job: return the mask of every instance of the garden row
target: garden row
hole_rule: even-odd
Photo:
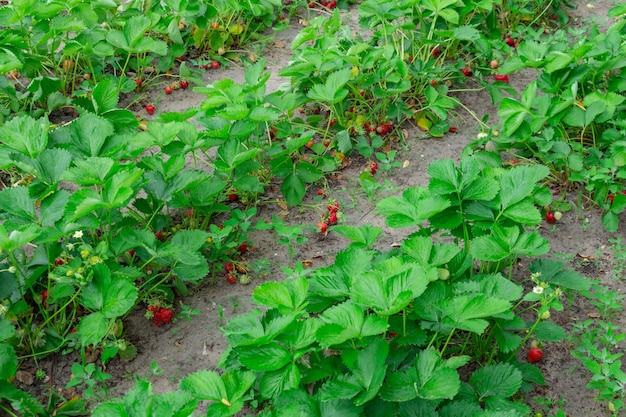
[[[400,125],[413,122],[431,137],[450,132],[449,112],[462,104],[452,93],[468,83],[487,89],[498,106],[502,125],[496,132],[481,121],[483,133],[458,166],[446,159],[429,165],[430,184],[381,201],[376,205],[390,227],[416,228],[397,249],[384,253],[371,249],[381,229],[338,225],[332,229],[354,241],[331,265],[300,278],[257,286],[252,297],[262,308],[233,319],[224,330],[230,346],[222,361],[223,374],[203,370],[183,378],[178,392],[152,396],[147,381],[140,381],[122,400],[97,405],[94,415],[134,415],[132,409],[151,404],[154,415],[188,415],[202,399],[212,401],[207,416],[235,415],[248,403],[271,415],[363,415],[515,416],[528,414],[529,408],[511,398],[543,379],[536,366],[518,361],[520,348],[565,337],[565,331],[548,320],[564,292],[589,290],[589,282],[560,263],[544,259],[532,263],[526,282],[515,282],[510,272],[515,258],[545,255],[550,245],[533,229],[554,205],[546,184],[558,182],[584,188],[584,195],[606,210],[603,221],[607,230],[617,230],[617,215],[626,208],[626,195],[622,194],[626,148],[623,136],[624,20],[575,42],[560,30],[548,38],[537,26],[553,26],[567,17],[556,3],[423,1],[418,3],[368,0],[359,5],[359,22],[373,33],[368,40],[344,31],[339,10],[315,18],[294,38],[292,61],[279,74],[292,79],[289,91],[267,92],[268,74],[263,59],[247,66],[242,84],[226,78],[194,90],[207,96],[199,108],[180,113],[163,113],[145,124],[120,105],[120,94],[138,101],[145,90],[178,75],[178,86],[197,83],[197,71],[211,62],[225,63],[284,11],[306,10],[307,4],[158,2],[149,9],[86,3],[69,6],[35,1],[0,7],[2,31],[0,98],[5,106],[0,163],[9,185],[0,192],[1,307],[0,330],[0,408],[27,414],[71,415],[88,407],[84,399],[43,404],[11,384],[21,360],[67,350],[79,351],[85,367],[87,352],[98,351],[101,366],[117,356],[133,357],[134,347],[124,339],[122,320],[141,302],[158,326],[171,321],[173,297],[187,295],[189,287],[224,274],[236,281],[236,269],[246,270],[239,257],[247,251],[249,230],[281,227],[278,218],[269,224],[256,222],[256,203],[271,180],[279,179],[286,204],[299,205],[308,187],[341,168],[347,154],[358,154],[370,162],[359,180],[376,184],[377,165],[386,161],[382,145],[403,137]],[[542,163],[504,168],[498,154],[477,149],[489,142]],[[508,84],[509,75],[525,67],[538,69],[538,77],[517,100]],[[50,112],[70,106],[80,114],[70,124],[52,125]],[[321,232],[337,221],[337,208],[330,207]],[[458,371],[468,364],[474,370],[464,383]],[[438,243],[441,231],[455,243]],[[623,15],[626,8],[617,6],[611,16]]]

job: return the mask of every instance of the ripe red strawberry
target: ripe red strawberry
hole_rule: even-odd
[[[335,201],[332,205],[327,206],[327,210],[332,213],[333,212],[337,212],[339,209],[339,203]]]
[[[166,86],[164,90],[166,95],[170,95],[171,94],[173,90],[171,86],[167,85],[169,86]]]
[[[128,251],[129,256],[132,257],[136,254],[134,253],[136,253],[134,249],[132,249]]]
[[[160,232],[155,232],[154,234],[157,240],[162,241],[164,241],[164,237],[162,233]]]
[[[547,213],[546,211],[545,218],[546,222],[551,223],[555,223],[556,221],[556,220],[555,216],[553,212],[548,211]]]
[[[234,271],[234,264],[231,262],[227,262],[224,264],[224,268],[225,272],[229,273],[233,271]]]
[[[327,231],[328,225],[326,222],[322,221],[321,221],[317,223],[317,228],[318,228],[320,233],[324,233]]]
[[[60,266],[66,263],[66,261],[64,259],[58,258],[54,260],[54,266]]]
[[[470,67],[466,67],[461,70],[463,74],[467,77],[471,76],[473,73],[472,69]]]
[[[313,2],[312,2],[308,4],[308,7],[312,9],[313,8],[315,7],[315,3]]]
[[[45,291],[44,289],[41,295],[42,297],[42,304],[44,308],[47,308],[47,300],[49,297],[48,292],[47,288]]]
[[[143,83],[142,79],[140,78],[136,78],[138,79],[135,79],[136,86],[137,88],[141,88]]]
[[[180,83],[180,87],[183,89],[187,89],[188,87],[188,81],[186,80],[181,80]]]
[[[456,133],[458,129],[456,128],[458,127],[451,126],[449,129],[449,133]]]
[[[153,105],[149,104],[150,105],[146,105],[145,110],[146,108],[146,112],[150,115],[153,115],[155,111],[155,107]]]
[[[508,75],[504,74],[500,75],[496,74],[498,75],[495,75],[495,80],[497,81],[501,81],[507,83],[509,83],[509,80]]]
[[[609,200],[612,205],[614,200],[614,195],[610,194],[612,195],[608,195],[607,199]]]
[[[506,41],[507,45],[508,45],[515,48],[517,45],[516,41],[511,37],[509,35],[506,39]]]
[[[236,284],[237,282],[237,277],[235,273],[234,272],[226,274],[226,278],[227,282],[231,284]]]
[[[333,225],[337,223],[338,218],[337,217],[337,212],[335,211],[331,211],[328,217],[328,223],[329,225]]]
[[[318,189],[317,194],[318,196],[322,196],[324,195],[324,191],[322,189]]]
[[[535,363],[541,360],[543,355],[542,350],[537,347],[533,347],[529,350],[528,355],[528,362],[531,363]]]
[[[219,62],[216,61],[212,61],[210,65],[212,69],[218,69],[220,66]]]
[[[360,96],[363,96],[361,97],[365,96],[365,90],[360,90],[359,92]]]
[[[377,162],[373,162],[370,167],[370,170],[373,175],[375,175],[377,171],[378,167],[378,166]]]
[[[315,143],[314,140],[310,140],[305,146],[306,148],[310,150],[311,148],[314,144]]]
[[[241,245],[237,248],[237,250],[240,254],[244,254],[247,250],[248,252],[248,246],[246,241],[242,242],[244,243],[239,244]]]
[[[234,202],[238,200],[238,195],[236,193],[232,192],[228,194],[228,198],[230,202]]]
[[[331,9],[333,9],[337,6],[337,2],[335,0],[331,0],[331,1],[327,3],[327,7]]]
[[[332,127],[337,123],[337,120],[336,119],[332,119],[331,121],[330,119],[329,126]]]
[[[167,308],[161,308],[154,314],[160,316],[160,318],[162,322],[167,324],[172,322],[173,315],[173,311],[171,309]]]
[[[441,50],[438,48],[434,48],[436,49],[433,49],[432,53],[432,57],[435,58],[436,58],[441,54]]]

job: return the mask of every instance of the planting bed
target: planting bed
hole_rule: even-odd
[[[95,388],[96,396],[108,393],[110,399],[120,397],[132,389],[138,377],[149,381],[155,394],[177,390],[182,379],[200,370],[218,370],[218,364],[228,345],[222,330],[232,319],[255,308],[250,296],[258,285],[298,277],[302,267],[312,270],[333,265],[339,253],[352,243],[330,224],[320,233],[319,221],[329,222],[332,204],[339,202],[338,225],[359,227],[367,225],[381,228],[382,232],[372,247],[384,253],[398,247],[417,229],[391,227],[376,205],[387,197],[398,197],[409,187],[428,186],[432,176],[429,167],[435,160],[450,159],[458,165],[467,146],[478,141],[480,133],[498,125],[498,110],[487,91],[479,89],[480,85],[469,80],[458,92],[449,93],[465,105],[448,114],[449,131],[434,139],[420,128],[420,118],[397,127],[395,132],[402,140],[389,141],[384,149],[391,157],[372,166],[373,158],[365,158],[355,152],[345,157],[341,167],[318,181],[311,181],[299,205],[286,205],[281,187],[282,179],[271,178],[256,201],[242,201],[241,196],[226,202],[227,210],[211,219],[214,224],[223,223],[233,211],[257,208],[251,223],[274,225],[251,228],[235,262],[249,267],[249,271],[240,271],[233,284],[227,281],[221,258],[215,261],[217,271],[198,285],[190,285],[189,295],[172,297],[173,320],[156,323],[153,317],[159,309],[138,303],[123,322],[123,338],[137,350],[133,359],[112,358],[102,370],[112,377],[105,382],[106,390]],[[626,324],[620,310],[610,318],[590,300],[577,293],[570,298],[562,297],[563,310],[552,309],[550,320],[575,336],[559,341],[542,343],[543,357],[535,364],[543,373],[545,385],[535,385],[525,394],[518,392],[511,400],[527,404],[533,415],[580,416],[596,417],[612,415],[609,403],[594,401],[598,391],[586,388],[592,375],[571,352],[580,342],[576,335],[576,328],[586,332],[585,321],[611,320],[616,330]],[[549,241],[550,249],[546,257],[565,261],[566,267],[615,292],[618,297],[622,292],[625,248],[620,241],[626,237],[621,226],[615,233],[607,232],[602,223],[603,211],[585,199],[577,189],[562,190],[553,181],[549,187],[554,198],[569,208],[556,223],[540,222],[535,230]],[[35,361],[28,359],[23,361],[13,383],[46,403],[50,388],[67,398],[83,394],[88,385],[67,386],[75,371],[73,364],[82,360],[78,349],[65,355],[57,353]],[[190,86],[166,92],[161,85],[149,87],[137,101],[132,94],[121,97],[143,121],[159,120],[160,114],[185,113],[189,108],[200,108],[208,97]],[[264,58],[270,75],[266,92],[276,91],[291,80],[277,74],[292,61],[291,44],[307,22],[293,16],[290,29],[277,33],[257,59]],[[606,0],[588,4],[578,1],[570,12],[572,28],[594,20],[605,21],[612,4]],[[200,72],[202,84],[210,85],[227,77],[241,84],[246,78],[243,66],[232,63]],[[528,256],[513,263],[505,272],[522,284],[525,293],[533,293],[529,267],[536,257]],[[521,92],[537,75],[527,69],[510,75],[510,86]],[[341,14],[352,31],[359,31],[356,15],[358,6],[352,5]],[[56,125],[68,124],[76,114],[59,110],[53,115]],[[502,153],[507,166],[523,165],[524,161],[513,154]],[[101,364],[101,349],[81,357],[88,363]],[[517,351],[517,360],[526,364],[530,343]],[[480,365],[472,364],[458,373],[467,380]],[[536,313],[530,311],[520,314],[525,320],[534,321]],[[373,173],[375,182],[363,181],[363,172]],[[176,212],[177,223],[186,224],[188,218]],[[197,413],[205,412],[210,402],[200,403]],[[617,342],[612,353],[623,353],[623,346]],[[243,409],[254,415],[255,409],[249,404]],[[190,168],[196,162],[189,157],[185,162]],[[310,16],[328,11],[310,10]],[[453,242],[444,233],[440,241]],[[478,123],[476,119],[487,121],[486,125]],[[240,281],[244,274],[250,282]],[[492,150],[492,142],[483,146]],[[36,378],[42,370],[45,376]]]

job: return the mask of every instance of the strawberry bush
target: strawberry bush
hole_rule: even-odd
[[[563,339],[565,331],[549,321],[551,310],[561,310],[563,294],[589,290],[589,281],[553,260],[534,260],[522,281],[513,275],[516,260],[547,255],[550,245],[535,229],[542,219],[558,221],[547,182],[580,187],[604,210],[603,225],[614,232],[626,204],[623,183],[623,18],[603,33],[596,29],[575,41],[557,31],[547,43],[537,23],[553,28],[567,21],[563,2],[429,0],[417,3],[366,0],[358,6],[360,24],[372,33],[348,33],[339,13],[348,3],[236,2],[150,2],[138,8],[132,3],[65,4],[34,1],[1,6],[0,91],[0,167],[12,184],[0,191],[0,408],[30,414],[87,408],[83,398],[44,405],[11,384],[21,360],[61,351],[78,351],[82,361],[73,365],[71,386],[86,385],[84,399],[96,398],[95,381],[104,382],[109,376],[85,358],[95,351],[103,367],[116,356],[132,358],[136,351],[123,332],[123,320],[141,303],[155,326],[166,326],[175,320],[174,300],[202,282],[224,276],[229,283],[250,283],[245,257],[251,229],[273,230],[293,260],[304,231],[274,218],[271,224],[256,221],[257,203],[272,180],[279,179],[284,202],[294,207],[329,174],[343,168],[349,155],[369,160],[358,181],[371,199],[381,187],[376,172],[396,167],[394,143],[407,140],[402,127],[412,123],[425,137],[457,132],[449,118],[462,104],[456,93],[484,88],[499,107],[500,126],[474,145],[487,141],[539,163],[505,168],[498,154],[468,149],[460,161],[438,160],[429,165],[430,183],[378,201],[377,210],[389,227],[415,229],[397,248],[384,252],[373,248],[382,228],[350,226],[336,204],[329,203],[317,226],[322,235],[334,231],[352,241],[330,266],[305,274],[297,263],[290,281],[263,283],[252,292],[257,309],[234,318],[223,330],[230,345],[220,364],[223,373],[200,371],[182,379],[177,393],[153,394],[149,381],[140,380],[122,401],[105,401],[93,410],[94,415],[125,414],[139,402],[176,415],[192,412],[201,401],[209,401],[209,415],[234,415],[248,405],[263,415],[407,415],[411,409],[421,415],[526,415],[530,410],[516,396],[544,380],[533,363],[541,360],[541,344]],[[290,17],[309,8],[315,15],[293,41],[291,63],[279,72],[290,84],[277,92],[268,92],[266,61],[247,48],[266,27],[285,28]],[[225,77],[193,90],[206,97],[199,108],[180,113],[163,113],[143,96],[152,87],[168,95],[203,83],[200,71],[249,60],[241,84]],[[518,95],[508,82],[523,68],[536,68],[539,77]],[[53,125],[51,113],[64,107],[76,110],[74,121]],[[132,110],[140,108],[154,118],[138,121]],[[612,18],[625,14],[623,5],[611,9]],[[473,115],[486,132],[487,121]]]

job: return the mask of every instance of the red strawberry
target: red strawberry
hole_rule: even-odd
[[[240,254],[244,254],[247,250],[248,252],[248,246],[246,241],[242,242],[244,243],[239,244],[241,245],[237,248],[237,250]]]
[[[162,233],[160,232],[155,232],[154,234],[157,240],[162,241],[164,241],[164,237]]]
[[[44,308],[47,308],[47,300],[49,297],[48,292],[47,288],[45,291],[44,289],[41,295],[42,299],[42,304]]]
[[[128,251],[129,256],[132,257],[135,255],[135,251],[136,250],[132,249]]]
[[[149,104],[150,105],[146,105],[145,110],[146,108],[146,112],[150,115],[153,115],[155,111],[155,107],[153,105]]]
[[[180,87],[183,89],[187,89],[188,87],[188,81],[186,80],[181,80],[180,83]]]
[[[466,67],[461,70],[463,74],[467,77],[471,76],[473,73],[472,69],[470,67]]]
[[[338,218],[337,217],[337,212],[335,211],[329,213],[328,222],[329,225],[333,225],[337,223]]]
[[[449,133],[456,133],[458,129],[456,128],[458,127],[451,126],[449,129]]]
[[[212,69],[218,69],[220,66],[219,62],[216,61],[212,61],[210,65]]]
[[[553,212],[548,211],[547,213],[546,211],[545,218],[546,222],[551,223],[555,223],[556,221],[556,220],[555,216]]]
[[[318,189],[317,194],[318,196],[322,196],[324,195],[324,191],[322,189]]]
[[[136,80],[135,78],[135,81],[137,88],[141,88],[143,82],[141,78],[137,78]]]
[[[528,355],[528,362],[531,363],[535,363],[541,360],[543,355],[542,350],[537,347],[533,347],[529,350]]]
[[[339,208],[339,204],[338,202],[334,202],[334,204],[332,205],[327,206],[327,210],[332,213],[333,212],[337,212]]]
[[[310,140],[305,146],[306,148],[310,150],[311,148],[314,144],[315,143],[314,140]]]
[[[237,201],[238,197],[238,195],[236,193],[232,192],[228,194],[228,197],[229,201],[233,202]]]
[[[511,37],[509,35],[506,39],[506,41],[507,45],[508,45],[515,48],[517,45],[516,41]]]
[[[607,199],[609,200],[612,205],[614,200],[614,195],[608,195]]]
[[[378,167],[378,166],[377,162],[373,162],[370,167],[370,170],[373,175],[376,174]]]
[[[170,95],[171,94],[173,90],[171,86],[167,85],[169,86],[166,86],[164,90],[166,95]]]
[[[54,266],[60,266],[65,264],[67,262],[64,259],[58,258],[54,260]]]
[[[154,314],[160,316],[161,321],[164,323],[171,323],[172,321],[173,316],[173,312],[171,309],[167,308],[161,308]]]
[[[497,81],[501,81],[507,83],[509,83],[509,80],[508,75],[504,74],[502,75],[495,75],[495,80]]]
[[[231,262],[227,262],[224,264],[224,268],[225,272],[229,273],[233,271],[234,269],[234,264]]]
[[[321,221],[317,223],[317,228],[319,229],[320,233],[324,233],[327,231],[328,225],[326,222],[322,221]]]
[[[237,282],[237,277],[235,273],[233,272],[234,273],[229,273],[226,275],[226,279],[228,283],[232,284],[236,284]]]

